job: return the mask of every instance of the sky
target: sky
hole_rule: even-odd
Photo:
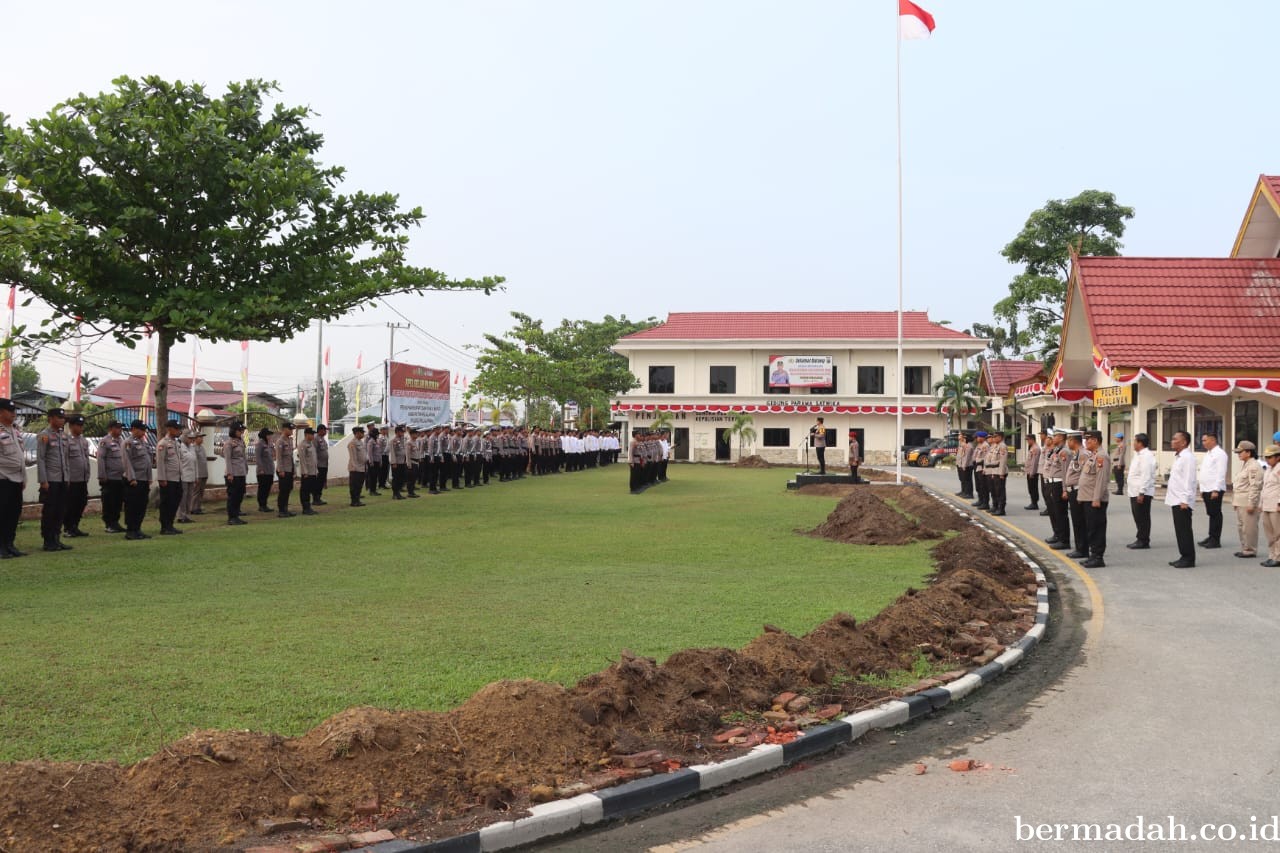
[[[469,0],[85,3],[70,2],[8,4],[0,53],[0,112],[24,122],[77,93],[109,90],[115,76],[151,74],[201,83],[220,94],[228,81],[263,77],[280,83],[282,103],[309,105],[326,140],[319,159],[347,167],[346,191],[393,192],[428,216],[411,237],[410,260],[457,277],[506,276],[506,290],[497,294],[441,293],[395,296],[324,327],[335,377],[388,356],[390,322],[414,322],[395,336],[397,359],[475,376],[473,345],[512,326],[512,310],[546,320],[663,317],[672,310],[893,310],[897,308],[896,0],[644,0]],[[1137,211],[1122,241],[1127,255],[1224,256],[1229,252],[1259,174],[1280,172],[1280,113],[1275,108],[1273,32],[1280,31],[1280,2],[1248,0],[1225,7],[1175,0],[1043,0],[1032,2],[927,0],[938,26],[931,39],[901,44],[904,305],[961,328],[986,321],[1017,271],[999,255],[1035,208],[1090,188],[1109,191]],[[290,341],[250,346],[250,387],[287,396],[315,379],[319,336],[314,328]],[[85,369],[100,378],[143,372],[144,352],[100,341],[84,353]],[[239,345],[202,343],[197,356],[202,378],[239,380]],[[44,388],[70,389],[73,347],[68,343],[37,354]],[[174,349],[173,375],[189,375],[194,342]],[[36,306],[19,310],[19,323],[41,317]]]

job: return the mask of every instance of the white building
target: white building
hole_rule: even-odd
[[[670,314],[663,324],[622,338],[613,349],[627,358],[640,387],[612,401],[613,415],[631,430],[646,428],[662,410],[673,415],[675,458],[703,462],[737,458],[724,436],[738,414],[751,414],[757,439],[746,450],[778,463],[804,462],[810,429],[821,416],[827,431],[827,463],[846,464],[850,430],[857,431],[865,460],[871,464],[891,464],[902,444],[917,444],[946,432],[946,418],[936,413],[933,385],[949,370],[962,370],[966,360],[984,351],[987,342],[930,320],[925,312],[903,313],[903,435],[897,435],[897,312],[684,312]]]

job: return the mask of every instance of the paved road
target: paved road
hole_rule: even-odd
[[[1171,847],[1161,843],[1018,842],[1016,818],[1027,824],[1114,824],[1131,828],[1142,815],[1146,834],[1173,815],[1201,850],[1280,848],[1280,843],[1205,841],[1202,824],[1231,824],[1245,836],[1280,814],[1280,721],[1272,694],[1280,684],[1280,572],[1231,555],[1238,547],[1230,508],[1223,550],[1200,551],[1195,570],[1174,570],[1166,564],[1177,557],[1168,510],[1156,505],[1151,551],[1127,551],[1133,528],[1125,499],[1113,498],[1107,566],[1086,574],[1043,546],[1035,550],[1058,583],[1051,634],[1015,673],[960,704],[899,732],[875,734],[836,757],[693,803],[543,847],[561,851],[821,851],[1081,849],[1151,851]],[[1009,517],[1001,520],[1035,543],[1048,533],[1047,519],[1022,509],[1027,500],[1022,480],[1010,480]],[[956,485],[953,471],[924,471],[920,479],[951,495]],[[993,764],[993,769],[961,774],[945,767],[957,755]],[[1205,536],[1205,518],[1196,512],[1196,539]],[[924,776],[913,773],[917,760],[929,766]]]

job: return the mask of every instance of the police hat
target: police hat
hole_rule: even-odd
[[[1124,438],[1124,433],[1122,432],[1117,432],[1115,435],[1116,438]]]
[[[1256,445],[1252,442],[1245,440],[1241,440],[1237,445],[1235,449],[1237,452],[1242,451],[1252,451],[1256,452]]]
[[[147,429],[147,424],[141,420],[135,418],[130,424],[130,429]]]
[[[176,419],[168,419],[165,424],[166,428],[173,428],[180,429],[182,424]]]
[[[316,428],[316,432],[325,431],[329,430],[325,424],[318,424]]]
[[[316,432],[316,430],[310,427],[306,427],[304,430],[304,435],[314,435]]]
[[[233,434],[237,432],[244,431],[246,428],[245,424],[238,422],[234,422],[229,427],[229,431]]]
[[[265,439],[275,433],[268,428],[264,427],[259,431],[258,435],[260,439]]]
[[[84,425],[85,423],[83,416],[77,414],[76,415],[72,415],[67,419],[68,425]]]
[[[281,429],[294,430],[294,425],[290,422],[287,421],[281,424]]]
[[[107,424],[108,429],[112,428],[121,427],[121,429],[124,425],[120,421],[116,420],[112,420]]]
[[[352,433],[364,433],[365,431],[364,427],[357,425],[352,428]]]
[[[1268,458],[1275,456],[1280,456],[1280,447],[1274,444],[1266,447],[1263,455]]]
[[[16,412],[16,407],[10,398],[0,398],[0,409]]]
[[[397,425],[394,429],[395,432],[403,432],[405,428],[403,425]]]
[[[47,417],[52,417],[65,418],[66,414],[62,408],[52,408],[46,412]]]
[[[980,430],[974,433],[975,437],[980,438],[984,438],[988,436],[987,432]]]

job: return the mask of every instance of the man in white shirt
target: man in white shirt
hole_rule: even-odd
[[[1136,526],[1136,540],[1125,547],[1131,549],[1148,549],[1150,545],[1151,510],[1155,489],[1156,458],[1148,446],[1148,437],[1144,432],[1133,436],[1134,453],[1125,478],[1125,493],[1130,502],[1132,515]]]
[[[1176,453],[1168,482],[1165,503],[1171,507],[1175,532],[1180,556],[1178,560],[1171,561],[1170,565],[1176,568],[1189,568],[1195,566],[1195,543],[1192,528],[1192,510],[1196,495],[1196,470],[1194,454],[1190,447],[1191,435],[1184,431],[1178,431],[1172,437],[1171,444]]]
[[[1219,445],[1217,434],[1207,432],[1202,438],[1202,445],[1207,452],[1200,468],[1199,483],[1209,523],[1208,537],[1197,544],[1203,547],[1212,549],[1221,547],[1220,540],[1223,524],[1222,503],[1226,488],[1226,480],[1229,463],[1229,458],[1225,450]]]

